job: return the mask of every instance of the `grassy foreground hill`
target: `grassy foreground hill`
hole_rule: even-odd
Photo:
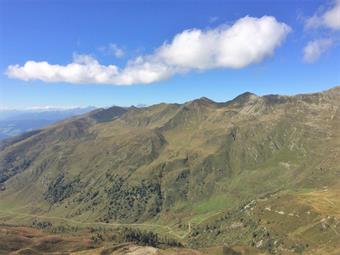
[[[223,245],[233,247],[242,252],[251,254],[253,250],[276,254],[340,254],[340,86],[324,92],[291,96],[270,95],[261,97],[250,93],[245,93],[226,103],[216,103],[206,98],[202,98],[182,104],[160,104],[142,108],[124,108],[116,107],[96,110],[88,114],[61,122],[47,128],[35,131],[4,141],[0,145],[0,219],[2,223],[31,225],[38,220],[56,225],[83,226],[131,227],[149,230],[174,238],[186,246],[199,249],[209,254],[218,254],[217,248]]]

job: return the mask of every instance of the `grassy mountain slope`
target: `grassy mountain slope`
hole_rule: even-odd
[[[221,245],[249,245],[272,252],[327,252],[327,247],[339,250],[340,230],[339,217],[340,151],[340,87],[320,93],[291,96],[271,95],[260,97],[250,93],[245,93],[226,103],[216,103],[204,97],[184,104],[161,104],[143,108],[118,108],[100,109],[88,114],[56,124],[45,129],[16,137],[1,144],[0,161],[0,210],[6,221],[19,220],[18,217],[11,218],[15,213],[72,219],[81,222],[93,222],[160,225],[171,227],[171,233],[193,247]]]

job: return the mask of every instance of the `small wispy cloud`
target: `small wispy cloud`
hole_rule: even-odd
[[[340,30],[340,0],[335,0],[330,7],[325,10],[315,14],[307,19],[306,18],[305,24],[305,28],[309,29],[313,29],[321,27],[323,27],[335,30]]]
[[[305,20],[305,30],[307,31],[312,29],[314,30],[316,29],[318,33],[323,33],[327,32],[327,38],[320,38],[309,41],[303,49],[303,58],[304,62],[310,64],[315,62],[326,52],[333,46],[337,45],[337,33],[340,29],[340,0],[333,0],[327,8],[321,7],[319,9],[314,15],[310,17]]]
[[[308,42],[306,46],[304,47],[303,52],[303,58],[304,62],[309,63],[313,63],[317,61],[323,53],[324,53],[331,48],[330,47],[333,45],[333,40],[328,38],[326,39],[319,39]]]
[[[23,65],[11,65],[6,69],[8,77],[24,80],[41,80],[47,82],[55,82],[105,84],[120,85],[147,84],[164,80],[174,75],[188,72],[194,70],[206,70],[220,68],[228,68],[239,69],[258,63],[273,55],[276,48],[280,46],[291,29],[287,24],[277,21],[273,16],[265,16],[258,18],[247,16],[238,20],[232,25],[223,25],[209,30],[193,29],[186,30],[174,36],[171,42],[165,42],[150,55],[141,55],[128,61],[125,67],[121,68],[115,65],[102,65],[93,57],[86,55],[76,55],[71,63],[66,65],[58,65],[45,62],[28,61]]]

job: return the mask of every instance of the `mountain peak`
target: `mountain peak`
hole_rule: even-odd
[[[191,105],[194,106],[211,106],[216,104],[217,103],[212,100],[206,97],[202,97],[188,102],[184,105],[191,106]]]
[[[198,99],[197,100],[209,102],[214,102],[214,101],[206,97],[202,97]]]
[[[123,107],[115,106],[110,107],[105,109],[98,109],[93,111],[89,113],[89,116],[98,122],[106,122],[111,121],[115,118],[119,116],[120,116],[126,112],[127,112],[127,109]]]
[[[245,92],[236,97],[235,99],[246,98],[257,97],[257,95],[248,91]]]
[[[231,103],[243,104],[249,101],[249,100],[253,100],[259,97],[255,94],[250,92],[244,92],[233,99],[232,98]]]

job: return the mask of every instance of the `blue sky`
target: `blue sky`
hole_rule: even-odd
[[[340,60],[339,33],[337,17],[332,24],[322,17],[340,1],[303,1],[299,0],[273,1],[266,0],[258,1],[86,1],[33,1],[1,0],[0,5],[0,108],[26,108],[34,106],[99,106],[143,104],[149,105],[160,102],[182,102],[205,96],[217,101],[226,101],[245,91],[250,91],[260,95],[267,94],[290,94],[321,91],[340,84]],[[219,52],[207,58],[208,66],[197,67],[197,62],[179,66],[177,49],[172,42],[174,37],[194,28],[206,34],[206,38],[217,31],[226,31],[241,19],[248,16],[254,19],[248,22],[258,22],[264,15],[276,18],[274,23],[289,27],[289,31],[282,32],[279,44],[274,47],[272,54],[259,55],[258,59],[246,61],[243,66],[235,68],[233,63],[215,64]],[[59,76],[46,78],[23,67],[28,60],[39,64],[43,61],[47,61],[49,70],[54,70],[54,65],[59,65],[67,71],[65,66],[76,61],[72,58],[80,55],[92,56],[105,70],[109,64],[124,71],[128,63],[141,56],[147,60],[143,60],[142,64],[156,63],[171,69],[150,82],[142,79],[129,79],[128,84],[121,85],[119,81],[108,79],[103,84],[95,78],[89,83],[76,76],[74,82]],[[165,56],[160,59],[158,51],[163,44],[171,54],[171,64]],[[8,77],[8,67],[17,64],[16,70],[25,72]],[[252,38],[246,35],[249,40],[245,43],[252,44]],[[207,49],[214,50],[215,41]],[[273,38],[263,38],[264,43]],[[260,36],[254,33],[254,40]]]

